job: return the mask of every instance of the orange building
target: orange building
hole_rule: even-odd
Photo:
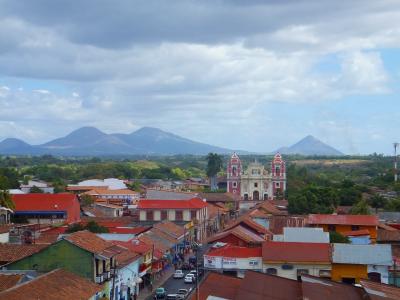
[[[368,230],[370,237],[371,243],[375,244],[377,236],[377,227],[379,223],[377,216],[371,215],[342,215],[314,214],[309,215],[307,222],[309,226],[314,227],[318,227],[322,228],[326,232],[336,232],[344,235],[349,232],[353,232],[363,230]]]

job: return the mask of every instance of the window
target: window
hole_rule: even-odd
[[[352,231],[355,231],[360,229],[361,228],[357,225],[352,225],[351,228]]]
[[[254,260],[250,260],[249,263],[250,266],[258,266],[259,264],[259,262]]]
[[[276,166],[275,168],[275,172],[277,176],[280,176],[280,166]]]
[[[236,188],[237,186],[237,182],[233,182],[233,187]]]
[[[309,270],[307,269],[297,269],[297,277],[299,281],[301,279],[301,275],[305,274],[309,274]]]
[[[276,182],[275,185],[278,189],[280,186],[280,182]]]
[[[258,183],[254,183],[254,187],[257,188],[258,187]]]
[[[331,231],[336,231],[336,229],[335,225],[328,225],[328,231],[333,232]]]
[[[153,211],[146,211],[146,220],[149,221],[153,221],[154,220],[153,217]]]
[[[183,219],[183,211],[180,211],[176,210],[175,213],[175,220],[178,221],[182,221]]]
[[[162,211],[161,212],[161,220],[167,220],[168,218],[168,212],[164,210]]]
[[[235,176],[237,175],[237,170],[235,166],[232,168],[232,175]]]
[[[247,201],[248,199],[248,194],[244,194],[244,200]]]
[[[319,277],[325,277],[330,278],[331,276],[331,270],[319,270]]]
[[[196,210],[191,210],[190,212],[190,216],[191,220],[196,219]]]
[[[277,269],[275,268],[267,268],[266,271],[267,274],[272,275],[277,275]]]

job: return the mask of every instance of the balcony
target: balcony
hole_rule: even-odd
[[[109,271],[107,271],[102,274],[104,280],[107,280],[111,278],[111,272]]]
[[[95,282],[99,284],[103,282],[104,281],[103,276],[104,275],[98,275],[97,277],[96,275]]]

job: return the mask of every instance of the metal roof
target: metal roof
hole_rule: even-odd
[[[383,265],[392,266],[392,254],[391,245],[381,244],[383,245],[364,245],[342,244],[337,243],[333,244],[332,257],[332,263],[349,264],[376,265]]]

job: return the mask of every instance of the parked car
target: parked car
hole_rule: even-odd
[[[195,278],[194,274],[187,274],[184,279],[184,282],[187,283],[193,283],[195,282]]]
[[[178,296],[179,298],[178,294],[169,294],[166,296],[166,300],[175,300],[179,299]]]
[[[183,300],[186,299],[186,298],[192,290],[192,288],[188,289],[179,289],[178,292],[178,298],[179,300]]]
[[[165,299],[166,297],[166,289],[162,287],[160,287],[156,289],[154,299]]]
[[[199,270],[192,270],[188,273],[190,274],[194,274],[197,278],[198,277],[202,276],[203,272],[201,269],[197,269]]]
[[[184,278],[185,276],[182,270],[176,270],[173,275],[173,278],[178,279]]]

